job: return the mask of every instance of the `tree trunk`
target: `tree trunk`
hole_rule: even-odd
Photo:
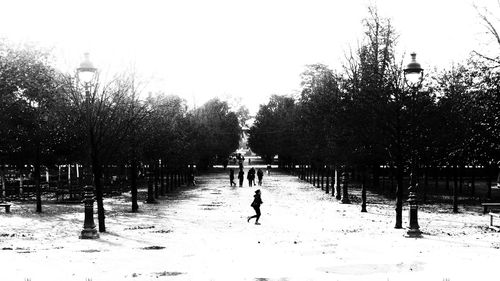
[[[434,185],[434,192],[437,192],[439,185],[439,172],[440,168],[436,165],[434,167],[435,171],[434,169],[434,180],[435,184]]]
[[[139,208],[138,203],[138,197],[137,176],[137,164],[138,166],[137,160],[135,156],[135,152],[134,150],[132,157],[130,170],[131,186],[132,206],[132,212],[137,212]]]
[[[472,165],[471,170],[471,196],[474,197],[475,195],[475,172],[476,168],[475,170],[475,165]]]
[[[321,166],[320,170],[321,180],[321,190],[324,190],[324,170],[325,172],[324,166]]]
[[[379,178],[381,183],[380,183],[382,194],[387,194],[386,181],[386,170],[388,170],[384,168],[379,174]],[[381,170],[379,167],[379,171]]]
[[[395,188],[394,179],[395,169],[393,165],[391,163],[390,170],[390,182],[391,188],[390,193],[392,199],[393,194],[395,194]]]
[[[150,165],[148,166],[147,175],[148,194],[148,196],[146,202],[149,203],[156,203],[156,201],[154,195],[154,186],[153,188],[154,182],[154,173],[152,165]]]
[[[402,217],[403,195],[403,173],[402,160],[401,160],[395,165],[397,165],[396,170],[396,179],[397,183],[396,190],[396,221],[395,228],[397,229],[401,229],[402,227]]]
[[[173,184],[172,175],[172,171],[170,167],[168,165],[167,167],[167,187],[168,185],[167,189],[169,193],[173,192],[174,189]]]
[[[94,182],[96,195],[98,217],[99,232],[106,232],[105,223],[105,212],[103,202],[103,187],[101,179],[102,179],[102,168],[96,156],[92,157],[94,158],[92,162],[92,167],[94,178]]]
[[[67,176],[66,178],[67,180],[70,199],[74,199],[75,195],[73,191],[74,191],[74,188],[71,181],[71,164],[66,164],[67,170]]]
[[[463,192],[463,187],[464,179],[463,174],[465,169],[463,164],[461,164],[459,168],[459,192],[462,196]]]
[[[158,199],[160,194],[159,185],[159,162],[157,159],[154,163],[153,167],[154,179],[154,189],[155,199]]]
[[[446,182],[445,187],[446,185],[446,191],[449,191],[450,187],[450,182],[449,167],[447,164],[444,169],[445,169]]]
[[[367,212],[366,206],[367,202],[366,203],[367,198],[366,191],[366,172],[364,169],[362,172],[362,195],[361,193],[362,201],[361,212]]]
[[[427,200],[427,193],[429,181],[428,180],[429,169],[428,165],[425,165],[424,170],[424,182],[423,189],[422,194],[423,192],[423,197],[422,199],[424,204]]]
[[[350,201],[348,193],[348,185],[349,175],[347,170],[347,166],[342,169],[342,194],[341,203],[344,204],[350,204]]]
[[[42,210],[41,190],[40,177],[40,154],[39,147],[37,147],[36,156],[35,160],[34,171],[36,194],[36,212],[41,214]]]
[[[374,189],[378,190],[380,186],[380,168],[378,164],[373,164],[373,183],[372,181],[373,187]]]
[[[159,167],[160,177],[160,194],[161,196],[165,196],[166,194],[165,180],[164,167],[164,160],[162,159]]]
[[[306,182],[310,183],[312,182],[311,179],[311,169],[310,165],[306,165]]]
[[[330,169],[328,165],[327,164],[326,171],[326,180],[325,191],[327,195],[329,193],[330,183]]]
[[[24,165],[21,165],[20,170],[19,168],[20,173],[19,190],[19,197],[21,200],[24,199],[23,185],[24,177],[23,178],[24,172]]]
[[[315,165],[313,169],[312,168],[313,174],[313,186],[316,186],[317,173],[317,169]]]
[[[336,167],[335,170],[335,193],[337,201],[342,199],[341,190],[340,176],[340,172],[338,167]]]
[[[1,165],[0,176],[0,182],[1,186],[0,193],[0,202],[4,202],[2,201],[5,200],[6,194],[5,177],[5,164],[2,163]]]
[[[453,167],[453,192],[453,213],[458,213],[458,186],[457,177],[458,167],[459,166],[455,165]]]
[[[487,186],[488,190],[487,197],[490,201],[491,200],[492,190],[492,185],[491,172],[491,168],[490,164],[489,164],[485,166],[487,181]]]

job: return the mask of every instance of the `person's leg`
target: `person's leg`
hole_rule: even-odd
[[[260,218],[260,208],[258,207],[253,207],[256,213],[256,215],[250,216],[247,218],[247,222],[249,222],[252,218],[256,218],[256,224],[258,221],[259,216]]]
[[[259,224],[259,220],[261,215],[260,208],[261,207],[255,207],[256,215],[255,214],[256,219],[255,224]]]

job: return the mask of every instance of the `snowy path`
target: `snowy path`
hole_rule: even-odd
[[[394,207],[382,205],[368,206],[368,213],[360,213],[357,205],[342,205],[329,195],[289,175],[274,172],[270,177],[265,177],[261,189],[263,198],[261,225],[246,222],[246,216],[254,214],[250,206],[255,188],[249,188],[246,181],[244,187],[229,187],[227,173],[211,173],[198,179],[198,186],[159,200],[159,204],[152,205],[140,204],[140,213],[135,214],[128,212],[130,206],[127,197],[106,200],[107,220],[107,233],[102,233],[99,240],[79,240],[78,236],[83,223],[83,210],[82,206],[47,205],[42,216],[27,211],[33,205],[16,205],[10,215],[0,214],[0,271],[0,280],[81,280],[212,280],[445,280],[473,280],[481,276],[498,276],[491,271],[500,263],[500,234],[486,229],[487,217],[473,213],[454,214],[420,212],[420,226],[426,235],[421,239],[403,238],[405,231],[393,229]]]

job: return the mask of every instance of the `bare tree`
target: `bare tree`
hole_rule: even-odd
[[[496,46],[493,48],[497,50],[492,54],[487,54],[481,51],[473,51],[474,54],[487,61],[491,68],[495,68],[500,67],[500,35],[497,27],[500,23],[500,17],[496,16],[494,12],[485,7],[479,7],[474,5],[480,19],[485,28],[487,33],[491,38]],[[500,0],[496,0],[496,7],[500,10]]]
[[[109,82],[100,84],[99,77],[95,78],[95,87],[87,91],[82,91],[81,87],[76,83],[72,77],[67,77],[66,91],[74,109],[80,117],[79,122],[83,134],[87,136],[87,141],[85,145],[88,152],[87,162],[93,176],[98,210],[99,232],[105,232],[105,212],[103,202],[103,166],[111,161],[126,145],[127,138],[132,134],[144,117],[145,107],[138,99],[138,88],[135,75],[130,73],[117,76]]]

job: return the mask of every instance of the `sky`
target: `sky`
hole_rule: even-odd
[[[418,60],[424,68],[443,68],[466,59],[471,51],[485,47],[485,31],[472,4],[495,6],[496,0],[377,0],[351,0],[347,1],[321,0],[288,1],[258,0],[249,1],[229,0],[185,0],[181,1],[157,0],[91,0],[81,1],[59,0],[0,0],[0,37],[13,42],[33,42],[43,47],[52,48],[58,67],[65,71],[74,71],[83,57],[83,52],[89,52],[92,60],[104,75],[134,70],[143,82],[144,92],[162,92],[181,96],[192,106],[198,106],[213,97],[238,100],[249,108],[253,115],[261,104],[266,103],[271,94],[293,94],[300,90],[300,74],[307,64],[321,63],[340,70],[346,51],[357,46],[363,36],[362,19],[368,15],[367,8],[370,3],[376,3],[380,15],[391,19],[399,35],[398,53],[406,53],[409,62],[409,52],[416,52]]]

